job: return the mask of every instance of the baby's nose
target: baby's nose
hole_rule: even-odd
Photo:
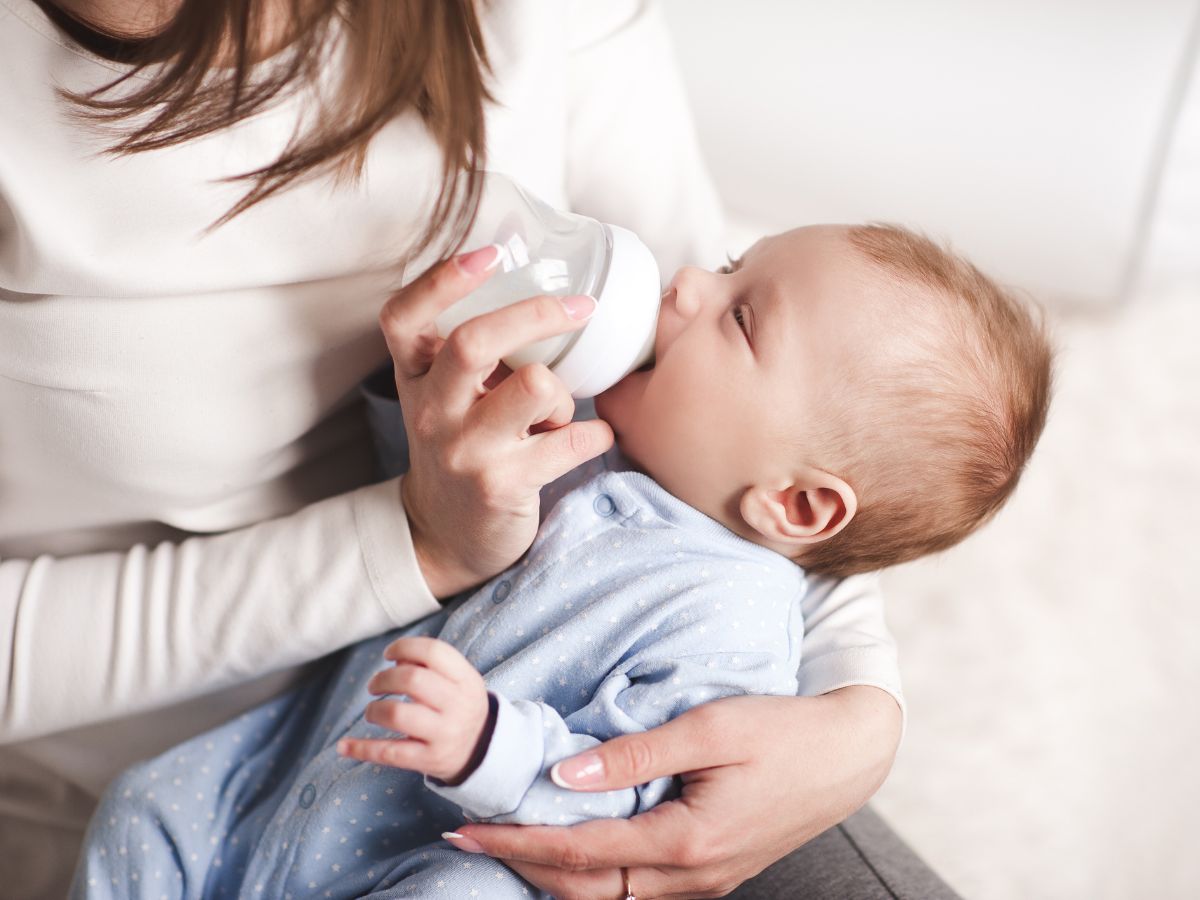
[[[682,317],[691,319],[700,311],[700,303],[699,294],[694,285],[680,285],[676,284],[670,289],[668,298],[664,301],[664,305],[668,302],[673,302],[677,313]]]

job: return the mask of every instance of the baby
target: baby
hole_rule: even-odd
[[[988,519],[1011,493],[1043,427],[1049,398],[1050,349],[1032,313],[968,264],[913,233],[888,226],[819,226],[765,238],[717,273],[683,268],[663,296],[653,365],[630,375],[595,400],[616,434],[617,447],[542,490],[543,520],[534,544],[518,563],[415,627],[349,648],[305,686],[124,773],[110,786],[91,824],[73,887],[75,896],[524,897],[538,893],[496,859],[457,852],[438,838],[462,820],[567,824],[598,816],[630,816],[672,795],[672,779],[607,793],[577,793],[558,786],[554,764],[611,737],[656,726],[694,705],[738,693],[796,693],[806,571],[840,575],[873,570],[951,546]],[[381,654],[396,664],[378,672]]]

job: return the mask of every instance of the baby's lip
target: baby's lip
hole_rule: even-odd
[[[636,371],[647,371],[653,367],[665,349],[663,345],[664,331],[662,326],[664,315],[668,302],[672,302],[675,289],[671,284],[662,294],[660,298],[660,304],[656,318],[656,333],[651,355],[651,364]]]

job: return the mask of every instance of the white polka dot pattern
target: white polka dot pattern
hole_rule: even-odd
[[[543,520],[537,538],[522,560],[455,604],[403,633],[436,635],[456,646],[481,672],[499,704],[495,731],[482,765],[462,784],[452,789],[411,772],[343,759],[333,749],[341,736],[387,737],[389,733],[363,719],[368,684],[395,632],[350,648],[303,687],[124,773],[107,791],[92,824],[74,889],[78,897],[530,897],[539,893],[494,859],[457,852],[438,838],[464,820],[564,824],[600,817],[632,815],[670,797],[677,786],[669,778],[624,791],[588,795],[559,789],[548,776],[552,764],[611,737],[653,727],[702,702],[741,693],[795,694],[802,630],[803,575],[793,562],[739,537],[674,497],[611,452],[543,489]]]

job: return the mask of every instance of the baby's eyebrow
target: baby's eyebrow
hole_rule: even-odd
[[[741,268],[743,261],[743,255],[735,259],[726,251],[727,264],[722,266],[717,269],[718,272],[723,272],[729,274],[737,271]]]

